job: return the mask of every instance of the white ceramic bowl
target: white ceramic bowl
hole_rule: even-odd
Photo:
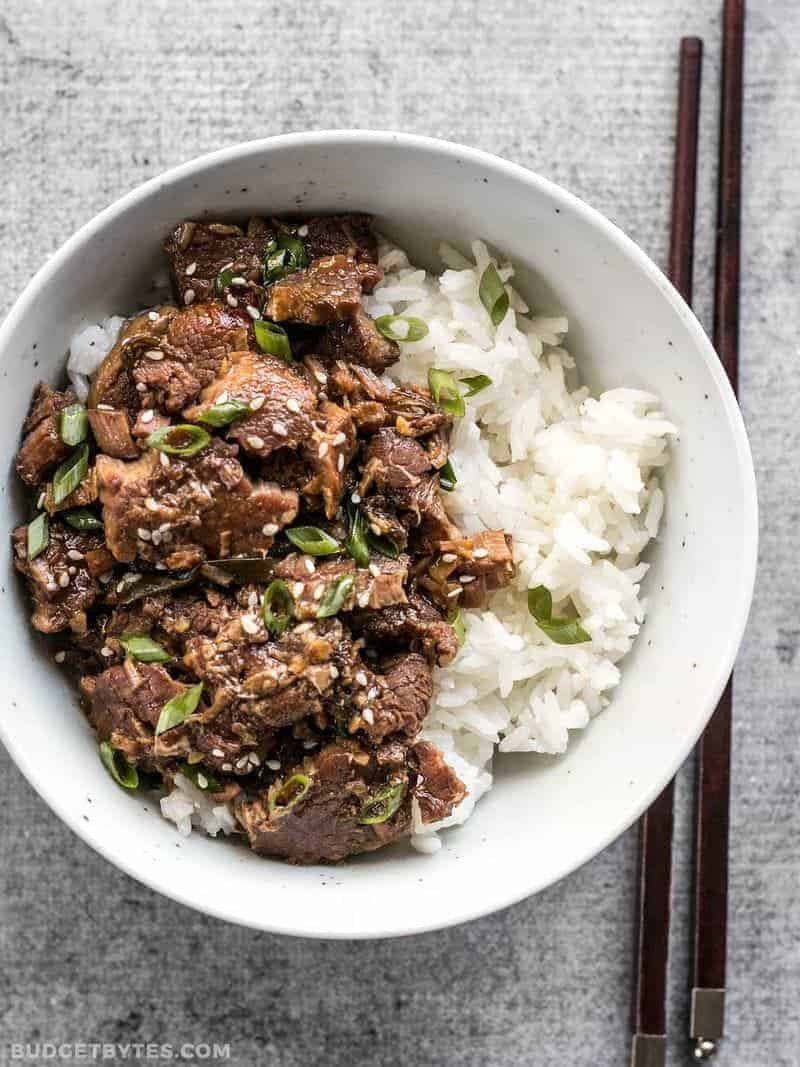
[[[543,312],[563,309],[570,319],[569,343],[586,381],[594,388],[630,385],[656,392],[681,431],[666,478],[666,517],[646,583],[650,614],[607,711],[576,736],[565,758],[502,757],[496,761],[496,785],[465,826],[445,833],[443,849],[434,858],[417,854],[404,844],[331,868],[298,868],[256,857],[245,848],[196,834],[184,840],[153,806],[120,790],[106,774],[70,683],[26,625],[29,608],[5,546],[6,592],[0,603],[0,673],[6,693],[0,709],[0,733],[15,762],[49,805],[85,841],[136,879],[199,910],[253,927],[313,937],[374,937],[407,934],[454,924],[501,908],[549,885],[592,857],[634,821],[679,767],[697,740],[729,675],[746,621],[756,569],[757,509],[753,467],[739,410],[710,343],[689,309],[641,250],[597,212],[550,182],[490,155],[448,143],[399,134],[332,132],[285,136],[244,144],[201,158],[148,182],[108,208],[71,238],[26,287],[0,332],[0,435],[7,473],[0,516],[7,532],[23,515],[12,466],[19,430],[37,379],[59,380],[68,343],[80,320],[136,308],[161,260],[160,240],[180,217],[365,210],[420,263],[436,267],[435,248],[442,239],[458,244],[480,235],[518,264],[521,291]]]

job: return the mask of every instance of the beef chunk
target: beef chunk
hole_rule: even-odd
[[[272,285],[269,291],[266,312],[269,318],[277,322],[294,322],[312,325],[321,325],[346,319],[353,315],[359,307],[362,288],[362,275],[355,260],[342,255],[334,255],[313,261],[308,268],[292,274]]]
[[[455,808],[466,796],[467,791],[464,785],[446,762],[440,750],[428,741],[418,741],[411,751],[411,762],[417,772],[414,795],[419,805],[421,818],[424,823],[433,823],[449,817]]]
[[[302,864],[336,861],[350,855],[377,849],[405,833],[410,823],[410,775],[402,746],[387,746],[387,752],[365,747],[352,740],[343,740],[326,746],[285,771],[281,779],[257,796],[239,798],[235,811],[253,849],[262,854],[278,856]],[[388,799],[397,804],[396,810],[383,821],[369,822],[388,813],[385,804]],[[306,791],[299,797],[289,784],[294,777],[294,785]]]
[[[414,536],[414,546],[417,551],[426,552],[434,550],[443,540],[460,536],[460,531],[448,518],[444,509],[437,474],[426,476],[418,485],[396,492],[397,505],[405,521],[418,528]]]
[[[430,458],[424,448],[413,438],[400,435],[394,430],[382,429],[371,438],[364,452],[364,466],[359,491],[363,497],[373,484],[384,490],[396,490],[420,485],[422,476],[431,470]]]
[[[372,557],[369,568],[357,568],[354,561],[347,557],[338,557],[317,563],[311,556],[293,554],[276,564],[273,576],[286,582],[293,597],[295,616],[300,619],[316,618],[318,609],[324,597],[343,576],[352,576],[355,580],[354,591],[344,602],[339,611],[346,612],[357,608],[376,610],[390,604],[404,603],[406,599],[404,585],[408,572],[408,558],[403,556],[395,560],[380,556]]]
[[[372,216],[365,214],[340,215],[315,217],[308,219],[300,230],[299,235],[303,241],[309,261],[320,258],[339,254],[347,256],[362,264],[377,264],[377,247],[372,227]]]
[[[395,504],[388,495],[376,493],[363,500],[361,504],[361,509],[370,531],[377,536],[386,538],[399,550],[405,550],[408,542],[408,529],[400,520],[397,515]]]
[[[107,642],[113,649],[116,643],[114,639],[126,633],[151,635],[172,655],[179,658],[183,656],[188,640],[201,635],[214,636],[240,612],[236,597],[212,587],[187,589],[146,596],[127,605],[116,606],[108,620],[105,632]]]
[[[44,490],[44,498],[43,505],[45,510],[51,515],[78,507],[85,507],[94,503],[98,497],[96,471],[95,467],[91,467],[76,489],[56,504],[52,481],[48,482]]]
[[[251,405],[252,413],[232,423],[227,435],[237,441],[244,452],[262,458],[282,447],[295,448],[312,434],[312,417],[316,411],[316,397],[314,392],[294,369],[277,358],[248,351],[232,353],[227,371],[203,390],[198,403],[183,413],[189,421],[199,421],[208,409],[227,400],[239,400]]]
[[[332,402],[325,401],[321,406],[314,421],[314,429],[303,450],[307,462],[314,473],[311,479],[303,485],[303,496],[313,502],[320,500],[329,519],[335,518],[344,489],[347,470],[356,450],[356,434],[354,425],[347,411]]]
[[[351,317],[342,322],[334,323],[330,325],[324,336],[320,352],[332,359],[361,364],[378,374],[382,373],[399,359],[400,349],[398,344],[382,336],[377,329],[373,320],[360,306]]]
[[[458,641],[454,630],[443,618],[439,610],[429,601],[417,592],[410,592],[407,603],[383,607],[379,610],[358,612],[353,619],[353,629],[365,638],[370,645],[385,649],[411,648],[418,649],[431,661],[441,666],[445,666],[452,661],[458,650]]]
[[[90,409],[88,415],[91,428],[99,450],[104,453],[115,458],[126,459],[136,458],[140,453],[132,437],[129,415],[125,410]]]
[[[32,561],[27,560],[27,526],[22,526],[14,530],[12,537],[15,554],[15,568],[26,576],[34,610],[31,621],[35,629],[45,633],[54,633],[69,628],[77,634],[85,633],[87,626],[87,613],[100,593],[100,586],[97,581],[98,575],[109,568],[112,559],[105,550],[102,536],[78,532],[67,526],[55,522],[50,524],[48,547]]]
[[[213,558],[268,550],[277,529],[293,521],[299,508],[297,494],[271,483],[251,481],[236,458],[236,448],[217,439],[191,459],[182,459],[152,450],[131,464],[100,455],[97,460],[97,474],[108,544],[116,559],[129,563],[138,556],[150,562],[160,562],[172,570],[181,570]]]
[[[485,606],[488,598],[493,592],[510,584],[514,574],[512,537],[502,531],[484,531],[467,538],[462,537],[441,541],[437,548],[442,554],[436,568],[444,568],[444,577],[450,582],[459,584],[452,586],[463,590],[458,605],[467,608],[480,608]]]
[[[373,742],[381,742],[390,735],[398,733],[410,738],[417,734],[428,711],[433,691],[431,668],[424,657],[415,653],[401,653],[384,659],[381,664],[381,676],[376,680],[377,684],[367,691],[368,704],[360,709],[361,726]],[[371,700],[368,695],[377,689],[377,693]]]
[[[100,404],[111,410],[125,410],[134,421],[140,407],[142,390],[137,390],[131,371],[131,359],[138,352],[159,350],[165,341],[171,320],[178,313],[178,309],[170,305],[162,305],[140,313],[127,320],[120,330],[116,342],[93,376],[88,399],[89,408],[97,408]]]
[[[23,440],[16,458],[16,469],[23,481],[32,486],[38,486],[53,468],[68,456],[73,448],[62,441],[59,430],[60,411],[78,400],[71,390],[64,392],[53,391],[46,383],[40,383],[35,391],[30,412],[23,426]]]
[[[180,223],[172,232],[164,243],[164,249],[170,259],[173,285],[177,302],[182,305],[187,302],[187,293],[194,293],[192,299],[199,302],[213,299],[217,293],[215,283],[222,270],[232,271],[232,284],[224,288],[221,295],[225,298],[230,297],[243,308],[249,305],[260,309],[264,299],[263,272],[267,242],[274,236],[274,227],[259,219],[251,219],[245,231],[238,226],[219,222],[206,223],[187,221]]]

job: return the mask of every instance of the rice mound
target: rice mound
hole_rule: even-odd
[[[484,242],[474,241],[471,260],[446,244],[439,251],[446,268],[439,277],[413,266],[402,249],[381,241],[378,257],[386,277],[362,302],[369,315],[413,315],[428,324],[428,334],[418,342],[401,342],[402,356],[385,377],[387,384],[425,384],[430,367],[451,371],[457,378],[485,374],[493,384],[466,401],[466,416],[456,420],[451,439],[451,459],[458,479],[454,491],[442,495],[449,515],[466,533],[502,528],[513,535],[517,571],[513,586],[495,594],[487,610],[462,612],[466,638],[453,664],[435,671],[433,701],[421,735],[439,746],[469,792],[450,819],[425,827],[414,805],[411,844],[430,854],[442,847],[437,831],[465,821],[491,784],[494,751],[564,754],[571,730],[582,728],[609,703],[609,692],[621,681],[619,663],[631,647],[646,614],[640,585],[649,568],[639,556],[657,534],[665,502],[657,473],[669,460],[668,438],[678,430],[660,411],[656,395],[621,387],[592,398],[577,382],[575,362],[563,344],[569,325],[564,317],[536,317],[511,285],[513,266],[492,258]],[[161,802],[162,812],[186,834],[196,824],[213,834],[233,829],[223,805],[213,806],[191,783],[177,775],[175,790]],[[543,584],[552,592],[554,614],[576,611],[592,643],[560,646],[544,635],[527,609],[527,590]],[[72,381],[83,395],[86,379],[112,345],[122,320],[115,318],[86,328],[73,339],[68,367]],[[495,329],[478,295],[479,278],[493,261],[509,295],[509,311]]]

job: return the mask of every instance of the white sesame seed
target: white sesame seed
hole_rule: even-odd
[[[154,311],[150,311],[148,314],[148,319],[153,322],[158,321],[158,313]]]
[[[230,772],[234,769],[231,763],[224,763],[220,766],[223,772]]]
[[[320,443],[318,450],[318,456],[320,459],[324,458],[328,451],[329,447],[327,440]]]
[[[142,574],[130,572],[126,577],[126,582],[131,585],[132,585],[138,582],[142,579]]]
[[[197,268],[197,263],[192,261],[185,269],[185,275],[189,277],[193,276]]]
[[[299,237],[306,237],[309,232],[309,228],[307,224],[304,224],[298,228],[297,233]]]
[[[262,533],[266,536],[273,536],[278,532],[278,528],[277,524],[271,523],[267,523],[262,528]]]
[[[113,656],[114,654],[113,650],[109,646],[105,645],[100,649],[100,654],[104,657],[108,658]]]
[[[293,583],[292,592],[295,597],[299,597],[303,594],[304,590],[304,583],[300,581]]]
[[[60,664],[64,662],[66,657],[66,651],[60,651],[55,654],[54,658],[55,662]]]
[[[251,398],[249,405],[252,411],[258,411],[262,407],[265,402],[265,396],[259,394]]]
[[[44,505],[46,497],[46,492],[41,492],[38,498],[37,503],[37,508],[41,509]]]
[[[235,765],[237,770],[243,770],[246,765],[248,761],[248,756],[244,755],[236,761]]]
[[[363,608],[367,606],[369,602],[370,597],[369,592],[365,592],[358,595],[357,600],[359,607]]]
[[[141,381],[136,384],[136,390],[140,393],[145,393],[147,390],[147,385]]]
[[[224,758],[224,751],[217,748],[213,748],[211,754],[217,758]]]
[[[172,534],[170,530],[163,530],[162,528],[161,535],[162,541],[165,543],[170,543],[172,539]]]
[[[248,606],[251,611],[257,607],[259,598],[257,592],[253,591],[248,595]]]
[[[249,755],[249,761],[252,766],[257,767],[260,765],[261,760],[257,753],[251,752]]]
[[[164,359],[164,353],[157,349],[149,349],[151,350],[146,350],[144,354],[146,358],[156,362]]]
[[[473,558],[484,558],[488,556],[488,550],[484,548],[478,548],[473,551]]]
[[[251,305],[247,305],[246,310],[249,316],[254,320],[258,320],[261,318],[261,314],[257,307]]]
[[[157,546],[161,544],[162,540],[162,533],[158,530],[154,530],[152,533],[152,543]]]
[[[337,469],[340,473],[343,471],[345,463],[345,459],[343,454],[339,454],[337,461]]]
[[[311,574],[315,573],[316,568],[313,560],[309,557],[305,557],[303,562],[307,573]]]
[[[302,634],[307,632],[313,629],[313,624],[311,621],[307,621],[300,624],[294,627],[294,632],[298,634]]]
[[[447,563],[451,563],[456,561],[457,557],[454,553],[444,553],[441,558],[443,562]]]
[[[265,442],[259,435],[251,435],[246,438],[247,445],[255,450],[260,450],[264,448]]]
[[[324,594],[325,588],[324,584],[318,584],[314,589],[312,594],[312,598],[316,601],[321,600]]]
[[[323,385],[327,385],[328,377],[326,373],[318,370],[314,372],[314,376],[319,383]]]
[[[154,417],[154,412],[151,408],[141,412],[140,419],[143,424],[147,424],[153,421]]]
[[[57,583],[53,582],[49,582],[46,586],[47,591],[51,593],[57,592],[59,587],[58,587]]]
[[[329,668],[329,672],[331,679],[336,680],[339,676],[339,671],[337,667],[332,664]]]
[[[373,562],[369,564],[369,572],[375,577],[379,576],[381,572],[380,566]]]
[[[373,687],[368,690],[367,696],[369,700],[374,700],[380,695],[380,691],[378,687]]]
[[[351,495],[351,502],[358,504],[361,500],[361,495],[357,492],[353,492]]]
[[[345,443],[347,439],[347,435],[343,432],[339,432],[333,437],[332,441],[333,445],[338,446]]]
[[[286,425],[279,421],[274,421],[272,427],[273,431],[276,435],[284,437],[288,435],[288,431]]]
[[[475,576],[465,575],[459,576],[459,582],[464,585],[471,583],[475,580]]]
[[[236,276],[231,279],[230,285],[244,286],[247,285],[247,281],[244,277],[240,276]]]
[[[457,597],[461,594],[462,590],[458,587],[447,593],[447,598],[453,598]]]
[[[69,574],[65,572],[62,572],[58,579],[58,584],[62,589],[67,587],[69,584]]]
[[[74,561],[79,561],[84,559],[84,555],[79,551],[74,549],[70,549],[67,553],[68,558]]]
[[[365,722],[370,725],[374,724],[374,714],[372,708],[367,707],[362,710],[361,715]]]
[[[159,506],[156,500],[152,497],[147,497],[145,500],[145,507],[151,511],[157,511]]]
[[[357,684],[363,687],[366,687],[368,683],[368,679],[366,675],[362,670],[355,675],[355,680]]]
[[[187,306],[191,305],[195,298],[195,291],[190,288],[185,291],[183,295],[184,305]]]
[[[137,528],[137,535],[141,540],[146,541],[150,541],[152,537],[152,533],[149,529],[143,528]]]
[[[289,398],[286,402],[286,406],[289,411],[296,413],[300,413],[300,406],[298,401],[294,398]]]
[[[166,468],[170,468],[170,461],[168,455],[163,452],[159,452],[159,460],[162,467]]]
[[[313,749],[317,747],[318,742],[311,740],[305,740],[303,743],[303,747],[305,750],[309,750]]]
[[[258,621],[250,614],[246,614],[241,616],[240,620],[242,627],[246,633],[253,635],[257,634],[259,631]]]
[[[106,412],[114,412],[115,408],[111,405],[103,403],[96,404],[96,410]]]
[[[228,305],[232,308],[238,308],[238,299],[230,293],[228,293],[226,299]]]
[[[279,760],[272,759],[265,762],[265,766],[271,770],[276,771],[280,769],[281,765]]]
[[[370,523],[370,529],[373,534],[380,536],[381,534],[381,530],[380,526],[376,523]]]
[[[123,592],[126,586],[125,581],[121,581],[117,583],[116,588],[117,593]]]
[[[72,576],[74,577],[77,573],[77,569],[74,565],[70,565],[68,568],[68,575]]]

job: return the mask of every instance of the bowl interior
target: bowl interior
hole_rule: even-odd
[[[0,710],[0,732],[15,761],[60,816],[106,857],[149,885],[205,911],[257,927],[312,936],[363,937],[409,933],[439,927],[493,910],[542,888],[590,857],[630,824],[674,772],[700,734],[727,677],[744,626],[753,582],[756,539],[755,493],[752,466],[738,408],[700,327],[664,279],[635,246],[587,206],[527,172],[472,150],[398,135],[321,134],[283,138],[238,147],[183,167],[129,195],[83,229],[38,275],[11,313],[0,336],[0,442],[6,461],[0,516],[6,531],[22,516],[12,468],[19,428],[37,379],[60,380],[67,343],[83,320],[129,311],[148,299],[152,281],[162,268],[158,245],[169,226],[182,217],[364,209],[421,264],[439,268],[435,249],[442,239],[463,246],[479,235],[518,264],[520,289],[541,312],[563,310],[571,319],[568,341],[584,379],[595,389],[628,385],[656,392],[680,432],[666,477],[666,517],[645,585],[650,613],[608,709],[572,742],[566,758],[500,757],[495,787],[465,826],[445,833],[442,852],[430,859],[402,844],[335,868],[295,868],[255,857],[244,848],[194,834],[186,840],[156,814],[156,804],[124,795],[105,774],[71,687],[26,625],[27,603],[12,571],[6,538],[6,594],[0,601],[0,668],[8,694]]]

